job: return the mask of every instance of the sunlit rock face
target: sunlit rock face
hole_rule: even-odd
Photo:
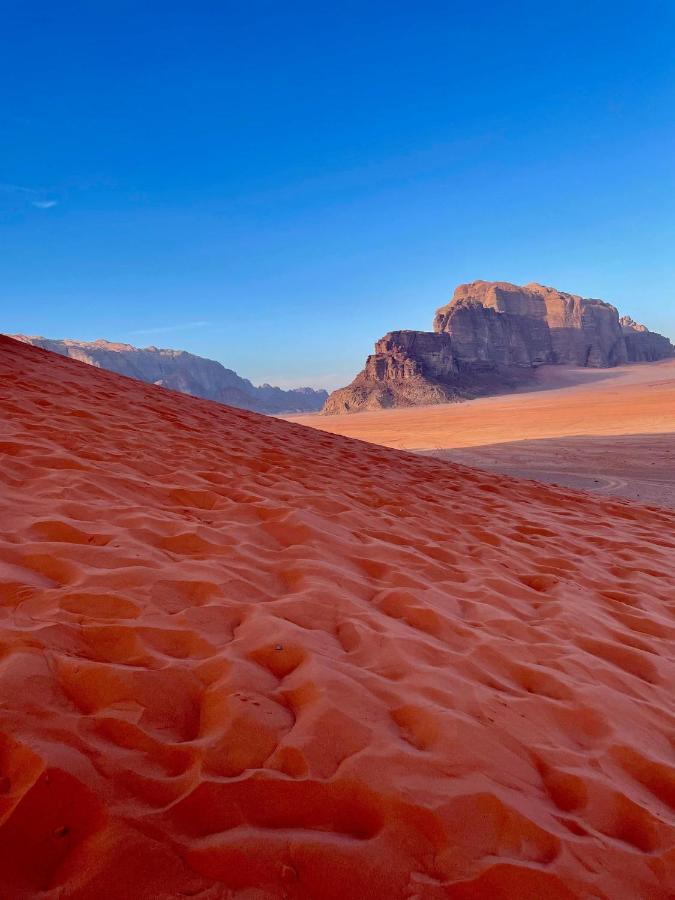
[[[478,281],[458,286],[450,303],[438,310],[434,322],[434,331],[452,334],[455,339],[456,353],[466,360],[487,359],[501,365],[532,365],[547,363],[600,367],[620,364],[629,361],[616,308],[600,300],[586,299],[534,283],[521,287],[507,283]]]

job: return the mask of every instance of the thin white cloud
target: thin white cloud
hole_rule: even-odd
[[[206,327],[211,324],[207,321],[196,321],[186,323],[162,326],[133,330],[127,333],[131,335],[160,334],[175,332],[180,332],[185,330]]]
[[[28,203],[32,206],[38,209],[46,210],[58,205],[59,201],[55,199],[50,199],[44,195],[50,192],[40,189],[40,190],[8,183],[0,183],[0,195],[7,197],[10,203]]]

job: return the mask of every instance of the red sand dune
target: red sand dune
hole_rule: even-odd
[[[10,898],[404,898],[546,898],[669,898],[675,885],[675,800],[673,676],[675,513],[502,477],[342,438],[147,386],[1,338],[0,699],[0,896]]]

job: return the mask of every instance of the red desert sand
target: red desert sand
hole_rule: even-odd
[[[485,398],[453,404],[363,412],[350,415],[289,417],[290,421],[400,449],[421,450],[457,462],[507,474],[536,479],[675,508],[675,359],[653,363],[624,366],[606,370],[542,366],[535,372],[539,390]]]
[[[673,676],[675,512],[503,477],[340,437],[151,387],[0,337],[2,489],[1,598],[0,896],[8,898],[322,898],[451,898],[456,899],[670,898],[675,887],[675,801]]]

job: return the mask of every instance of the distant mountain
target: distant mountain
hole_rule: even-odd
[[[268,414],[319,411],[328,397],[327,391],[304,387],[286,390],[266,384],[258,387],[216,361],[200,357],[184,351],[151,347],[141,349],[128,344],[114,343],[103,340],[84,342],[73,340],[54,340],[38,336],[11,335],[14,339],[120,374],[142,381],[159,385],[194,396],[215,401],[232,406]]]
[[[541,364],[562,364],[585,367],[608,367],[633,362],[653,361],[675,355],[675,348],[667,337],[651,332],[628,317],[619,318],[617,308],[601,300],[584,298],[534,283],[522,287],[504,282],[477,281],[458,286],[451,301],[436,312],[432,332],[392,331],[378,341],[364,368],[350,385],[332,392],[322,412],[331,414],[386,407],[430,404],[470,398],[478,395],[507,392],[531,379],[535,367]]]

